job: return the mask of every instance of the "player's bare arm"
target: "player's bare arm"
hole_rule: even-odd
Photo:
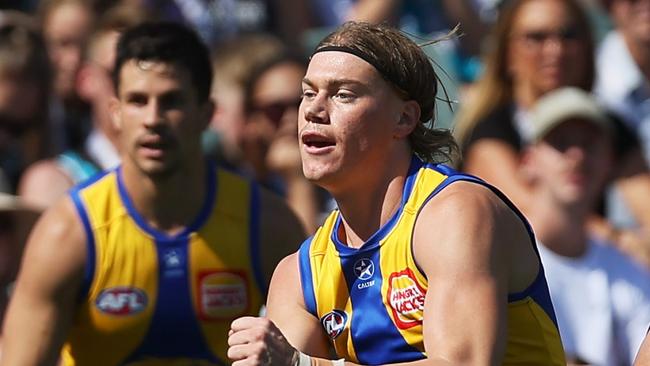
[[[509,292],[521,291],[534,281],[538,269],[535,255],[524,226],[509,208],[487,188],[473,183],[457,182],[429,202],[422,211],[415,226],[413,247],[416,261],[427,277],[429,285],[425,301],[424,332],[425,347],[430,361],[442,364],[463,364],[480,365],[501,364],[505,352],[507,296]],[[521,258],[516,252],[527,252],[527,260],[516,268],[507,258]]]
[[[86,251],[85,244],[85,235],[72,202],[67,196],[45,213],[38,221],[28,241],[16,285],[9,307],[3,332],[3,352],[0,365],[54,365],[58,359],[59,351],[65,338],[67,328],[71,322],[84,269]]]

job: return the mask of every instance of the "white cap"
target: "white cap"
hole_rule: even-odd
[[[608,131],[612,129],[611,121],[606,112],[590,94],[581,89],[573,87],[565,87],[549,92],[539,99],[531,111],[532,133],[532,141],[539,141],[553,129],[559,125],[571,119],[578,119],[593,123],[596,126]]]

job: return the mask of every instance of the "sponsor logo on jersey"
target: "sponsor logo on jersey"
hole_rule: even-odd
[[[335,339],[342,333],[345,328],[348,318],[347,314],[343,311],[335,309],[325,315],[321,319],[321,323],[327,334],[331,339]]]
[[[142,290],[134,287],[119,286],[117,287],[107,288],[102,291],[96,299],[95,305],[101,312],[112,315],[121,316],[126,316],[135,314],[140,312],[146,308],[148,301],[146,293]]]
[[[248,283],[247,278],[243,272],[231,271],[205,271],[200,273],[198,278],[199,286],[198,291],[199,299],[199,309],[200,317],[204,320],[216,320],[231,319],[245,314],[248,310],[249,306]]]
[[[392,273],[389,278],[389,283],[387,295],[395,324],[401,329],[407,329],[422,324],[425,297],[426,291],[418,283],[412,270],[408,268],[402,271]]]
[[[371,279],[374,274],[375,269],[374,264],[372,260],[368,258],[361,258],[355,262],[353,267],[355,275],[358,279],[365,281]]]

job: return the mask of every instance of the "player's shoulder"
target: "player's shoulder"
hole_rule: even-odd
[[[459,245],[478,245],[481,241],[490,247],[495,241],[486,239],[491,238],[523,240],[528,236],[523,217],[513,205],[506,198],[493,188],[486,184],[469,181],[457,181],[448,186],[431,199],[422,209],[417,219],[416,226],[416,233],[418,238],[426,238],[432,235],[439,238],[458,241]]]
[[[83,270],[86,259],[86,234],[73,202],[67,195],[62,198],[44,212],[35,225],[28,239],[25,251],[24,265],[37,271],[47,268],[52,278],[69,279],[68,275],[77,275]]]
[[[510,211],[506,202],[495,191],[487,185],[471,181],[458,180],[447,186],[436,195],[425,205],[424,210],[431,215],[446,215],[457,214],[456,218],[465,217],[471,217],[477,215],[484,215],[490,213],[494,214],[504,210]]]

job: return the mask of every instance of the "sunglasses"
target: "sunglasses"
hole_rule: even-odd
[[[298,99],[290,100],[278,101],[266,104],[254,105],[251,111],[261,113],[276,126],[279,125],[284,115],[289,108],[294,108],[297,110],[303,98],[296,98]]]
[[[519,38],[523,39],[526,43],[535,46],[539,46],[546,43],[551,40],[556,40],[562,42],[579,40],[580,34],[576,28],[572,27],[566,27],[568,28],[561,29],[557,31],[534,30],[523,32],[519,35]]]

